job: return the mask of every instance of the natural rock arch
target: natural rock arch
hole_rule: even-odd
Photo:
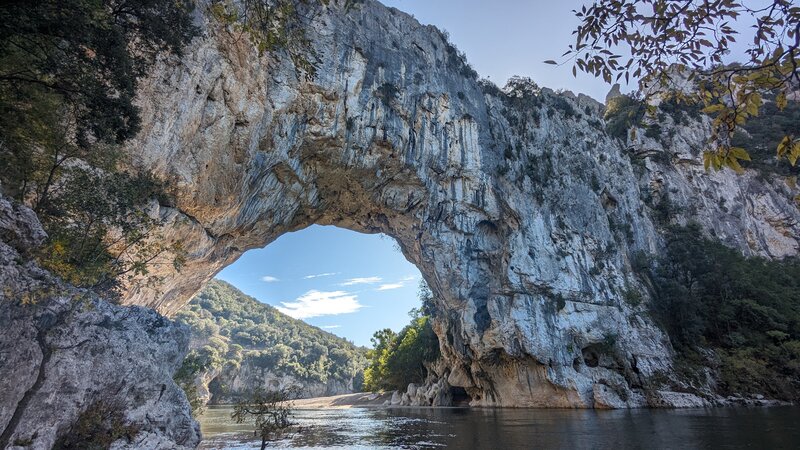
[[[311,81],[300,77],[290,58],[280,53],[259,57],[251,42],[232,29],[202,16],[204,36],[196,40],[182,58],[166,57],[140,90],[143,130],[130,147],[136,165],[154,171],[174,189],[175,205],[160,205],[159,213],[169,221],[164,238],[183,243],[188,263],[180,274],[164,268],[164,282],[158,290],[132,284],[124,301],[173,313],[219,270],[250,248],[263,247],[284,233],[315,224],[334,225],[366,233],[382,232],[396,239],[406,257],[418,267],[433,291],[442,313],[435,323],[448,367],[442,374],[452,386],[464,387],[476,404],[520,406],[634,406],[647,404],[642,388],[651,374],[670,371],[670,347],[663,334],[638,309],[623,302],[621,291],[637,284],[627,259],[636,251],[655,251],[659,237],[641,202],[639,179],[617,141],[605,134],[598,116],[601,105],[587,97],[542,92],[524,104],[512,104],[489,85],[478,83],[467,65],[438,30],[370,0],[351,8],[343,1],[311,6],[305,27],[314,48],[307,56],[319,69]],[[586,365],[583,354],[593,355]]]

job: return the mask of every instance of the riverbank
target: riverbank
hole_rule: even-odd
[[[345,409],[357,407],[376,407],[383,406],[386,401],[391,399],[392,393],[360,393],[356,393],[325,397],[319,397],[294,400],[294,408],[307,409]]]

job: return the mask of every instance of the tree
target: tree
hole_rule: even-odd
[[[265,449],[267,442],[280,434],[294,424],[290,420],[292,409],[291,399],[296,398],[297,389],[287,389],[272,391],[268,391],[258,388],[252,392],[249,396],[235,405],[231,417],[237,424],[253,421],[256,432],[261,439],[261,450]]]
[[[711,149],[704,154],[705,166],[717,170],[727,167],[741,172],[741,161],[750,161],[748,150],[731,145],[734,131],[757,114],[768,98],[782,111],[800,83],[800,9],[792,0],[774,0],[766,2],[730,0],[598,0],[574,13],[582,21],[573,33],[576,39],[564,54],[573,62],[573,75],[579,70],[602,78],[609,83],[623,79],[638,78],[640,90],[647,95],[672,96],[681,101],[703,103],[705,112],[713,116],[713,133]],[[751,43],[746,51],[747,61],[741,64],[725,64],[724,58],[740,34],[730,23],[744,17],[750,17],[755,23],[751,35],[746,36]],[[779,158],[786,158],[793,166],[800,157],[800,136],[786,135],[781,138],[776,150]],[[687,81],[694,87],[686,92]],[[545,63],[558,64],[551,59]]]
[[[119,146],[139,130],[139,111],[133,103],[138,82],[161,52],[179,53],[196,33],[191,14],[193,2],[185,0],[9,0],[0,4],[0,168],[0,183],[4,192],[35,209],[49,237],[39,259],[42,265],[73,284],[102,289],[111,295],[122,278],[142,276],[166,251],[178,256],[172,262],[178,267],[182,262],[180,246],[166,246],[154,233],[161,224],[160,217],[148,214],[150,202],[164,199],[163,189],[148,173],[124,173]]]
[[[364,388],[368,390],[397,389],[403,389],[410,383],[423,383],[428,372],[425,364],[434,361],[440,357],[440,352],[438,338],[432,329],[430,317],[424,315],[420,309],[412,309],[410,313],[411,323],[403,328],[398,334],[389,329],[384,329],[376,332],[371,340],[375,349],[369,351],[367,356],[370,362],[364,373]]]

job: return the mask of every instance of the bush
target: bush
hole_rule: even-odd
[[[633,127],[639,125],[646,111],[645,103],[628,95],[620,95],[609,100],[605,110],[604,119],[606,122],[606,130],[609,135],[623,140],[627,139],[629,130]]]
[[[114,401],[105,400],[94,402],[86,408],[67,432],[56,441],[53,447],[54,450],[104,450],[110,448],[112,443],[121,439],[125,439],[130,443],[140,429],[136,426],[126,423],[123,412],[125,407]]]

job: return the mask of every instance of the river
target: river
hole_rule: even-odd
[[[282,440],[271,443],[268,448],[295,449],[383,449],[397,448],[418,449],[448,448],[461,449],[627,449],[704,449],[711,448],[800,449],[800,407],[775,407],[771,408],[734,408],[659,410],[616,410],[612,411],[521,409],[433,409],[399,408],[308,409],[296,410],[294,420],[302,430]],[[260,448],[256,441],[241,441],[241,433],[253,433],[249,427],[230,423],[230,407],[213,406],[199,419],[205,439],[200,449],[245,449]]]

